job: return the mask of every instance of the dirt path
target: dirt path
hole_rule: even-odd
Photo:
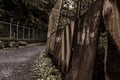
[[[30,70],[32,62],[40,53],[41,51],[42,53],[45,49],[45,46],[31,46],[29,47],[16,49],[0,50],[0,80],[31,80],[31,75]]]

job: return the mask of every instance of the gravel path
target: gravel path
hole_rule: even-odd
[[[40,53],[41,51],[42,53],[45,49],[45,46],[40,46],[36,45],[38,46],[33,46],[22,48],[14,49],[0,50],[0,80],[31,80],[31,75],[32,75],[30,71],[31,65],[33,61]]]

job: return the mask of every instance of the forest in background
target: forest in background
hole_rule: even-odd
[[[6,21],[9,22],[11,18],[17,19],[15,20],[17,21],[21,21],[21,24],[25,24],[23,23],[27,21],[28,25],[35,24],[33,25],[38,25],[42,27],[46,27],[47,26],[49,14],[56,1],[57,0],[0,0],[0,18],[2,21]]]

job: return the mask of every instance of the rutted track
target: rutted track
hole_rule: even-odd
[[[44,51],[45,50],[45,46],[41,46],[37,45],[38,46],[33,46],[22,48],[14,49],[0,50],[0,80],[31,80],[31,73],[30,71],[31,65],[33,61],[39,54],[39,53]]]

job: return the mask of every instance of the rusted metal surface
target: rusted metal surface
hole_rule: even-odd
[[[54,39],[54,41],[52,39],[51,38],[50,42],[51,45],[47,48],[49,48],[48,51],[49,53],[50,51],[53,56],[54,62],[56,62],[56,63],[60,68],[61,66],[61,70],[65,73],[68,72],[70,66],[69,63],[70,65],[71,54],[72,42],[73,38],[74,26],[74,21],[72,21],[71,24],[65,25],[63,29],[62,27],[62,29],[58,30],[51,34],[51,37],[55,38]],[[54,44],[55,45],[51,44],[52,43],[51,42],[54,42]],[[58,34],[56,36],[53,34]],[[52,47],[53,50],[51,50]]]
[[[120,8],[117,7],[117,3],[114,1],[119,1],[117,0],[113,1],[107,0],[104,1],[103,10],[103,15],[104,21],[106,28],[109,32],[115,42],[115,43],[118,47],[119,51],[120,49],[120,33],[119,35],[120,29],[120,21],[119,23],[120,19],[120,14],[119,10]]]
[[[66,78],[66,80],[92,80],[94,68],[94,64],[96,52],[96,48],[98,40],[98,30],[100,26],[99,24],[100,24],[102,8],[102,2],[104,1],[98,0],[92,5],[92,6],[89,10],[84,17],[84,21],[82,21],[82,25],[78,29],[78,35],[77,42],[74,53],[73,54],[74,58],[72,59],[74,59],[72,64],[72,68]],[[93,7],[96,6],[95,8]]]
[[[54,8],[53,8],[49,18],[48,32],[47,39],[47,51],[51,53],[53,52],[53,50],[55,43],[55,39],[56,33],[55,32],[57,29],[58,24],[60,15],[60,12],[62,4],[62,0],[58,0]]]
[[[116,43],[115,45],[111,37],[109,37],[108,40],[108,48],[106,62],[106,69],[105,73],[106,79],[104,80],[120,80],[120,65],[119,60],[120,62],[120,57],[118,49]]]
[[[109,34],[108,49],[106,60],[106,67],[105,71],[106,70],[105,72],[106,80],[120,80],[120,62],[119,64],[120,58],[120,53],[119,55],[120,47],[120,33],[119,35],[120,31],[120,21],[119,23],[120,19],[120,7],[119,7],[120,5],[118,4],[119,0],[111,0],[113,1],[109,0],[105,0],[104,2],[103,9],[103,17],[105,25],[106,28]]]
[[[72,46],[73,37],[74,27],[74,22],[74,21],[70,23],[72,24],[65,25],[63,29],[59,31],[57,31],[58,35],[57,34],[56,39],[53,53],[53,57],[54,61],[58,64],[59,68],[60,66],[62,70],[65,74],[66,73],[69,71],[70,65],[71,61],[70,63],[72,54],[71,52]]]
[[[76,16],[76,20],[64,25],[59,25],[60,15],[60,9],[62,8],[53,9],[49,19],[48,33],[47,52],[48,52],[53,55],[53,60],[66,75],[66,80],[93,80],[94,65],[96,52],[96,49],[98,41],[98,36],[99,30],[98,32],[101,22],[103,16],[104,24],[105,22],[105,27],[109,34],[108,36],[110,37],[109,40],[110,40],[108,43],[108,50],[107,52],[106,50],[104,63],[105,67],[105,74],[106,80],[118,80],[120,79],[119,74],[120,76],[120,65],[118,62],[120,59],[119,53],[120,47],[120,37],[119,33],[120,25],[119,20],[120,22],[120,16],[119,5],[113,2],[118,2],[117,0],[113,1],[109,0],[96,0],[92,5],[89,9],[89,7],[92,2],[87,2],[88,4],[84,11],[84,4],[86,4],[85,0],[78,0],[78,8]],[[93,1],[95,0],[90,0]],[[114,65],[115,62],[115,67]],[[56,26],[55,24],[56,22]],[[114,53],[115,51],[115,55]]]
[[[48,34],[47,45],[47,52],[48,52],[53,55],[54,63],[55,61],[57,65],[58,63],[58,65],[64,73],[67,73],[70,69],[72,61],[73,50],[74,50],[73,48],[74,44],[73,44],[75,39],[74,38],[76,29],[75,31],[74,29],[75,24],[74,22],[76,21],[71,20],[71,21],[64,25],[60,25],[59,23],[63,22],[59,20],[62,18],[60,18],[60,14],[61,8],[63,4],[62,5],[62,0],[58,0],[58,1],[55,6],[52,10],[52,11],[49,18]],[[81,4],[79,1],[79,8],[81,8]],[[80,9],[78,12],[78,17],[80,14]],[[82,3],[86,3],[84,0],[82,0]],[[88,3],[90,2],[87,2],[87,4]],[[64,20],[63,16],[62,17]]]

